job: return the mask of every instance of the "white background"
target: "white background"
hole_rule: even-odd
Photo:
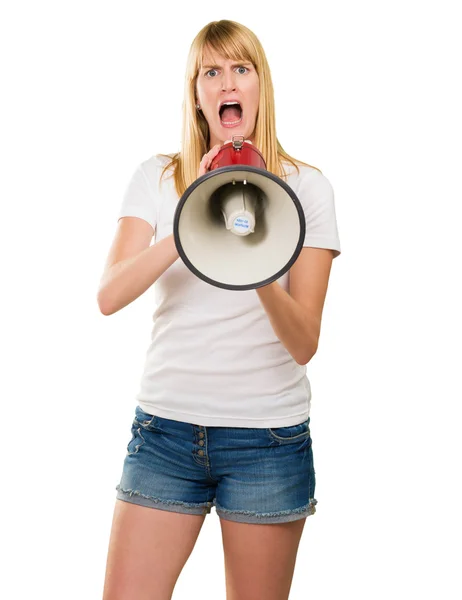
[[[136,166],[155,153],[179,150],[184,70],[190,45],[197,32],[210,21],[229,17],[253,29],[266,50],[275,86],[278,138],[288,153],[321,169],[334,188],[342,255],[333,264],[318,353],[307,366],[313,392],[311,426],[317,481],[317,514],[308,518],[299,549],[290,600],[461,598],[461,505],[460,258],[461,152],[460,29],[455,2],[289,1],[270,7],[265,3],[169,2],[71,2],[17,2],[1,9],[0,39],[2,62],[1,124],[2,288],[1,300],[2,552],[1,595],[10,600],[28,598],[95,600],[101,599],[112,513],[150,333],[154,288],[120,312],[106,318],[99,311],[95,295],[115,229],[123,191]],[[175,588],[174,599],[225,598],[224,567],[218,515],[212,510]]]

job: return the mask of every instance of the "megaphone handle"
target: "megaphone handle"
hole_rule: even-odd
[[[244,136],[240,135],[233,135],[232,137],[232,141],[233,147],[235,150],[239,150],[242,148],[244,141]]]

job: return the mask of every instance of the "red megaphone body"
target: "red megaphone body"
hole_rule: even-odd
[[[232,140],[226,142],[220,149],[218,153],[212,161],[210,171],[215,169],[232,165],[245,165],[266,170],[266,164],[262,154],[250,141],[245,141],[243,136],[234,135]]]

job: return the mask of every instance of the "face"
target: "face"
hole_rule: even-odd
[[[254,138],[254,132],[259,103],[259,77],[252,63],[230,60],[205,50],[203,57],[203,67],[199,72],[196,83],[196,104],[200,105],[202,113],[208,123],[210,132],[210,148],[217,144],[223,145],[227,140],[231,140],[233,135],[241,135],[253,142]],[[242,110],[240,115],[238,108],[230,108],[220,117],[220,106],[224,101],[237,100]],[[239,120],[239,114],[242,119],[234,126],[233,121]]]

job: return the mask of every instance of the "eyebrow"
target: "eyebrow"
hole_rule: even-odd
[[[240,61],[242,62],[237,62],[232,64],[231,67],[243,65],[242,66],[246,65],[250,65],[253,63],[245,61]],[[221,68],[220,65],[204,65],[200,68],[205,69],[209,69]]]

